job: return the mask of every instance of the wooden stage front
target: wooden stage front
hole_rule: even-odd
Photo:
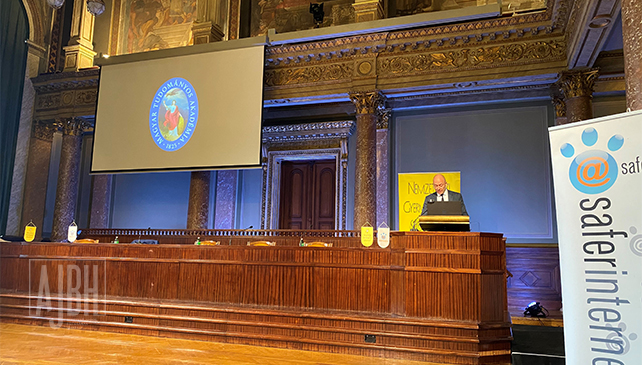
[[[390,246],[385,249],[360,247],[358,232],[346,231],[319,232],[275,231],[168,231],[86,230],[82,235],[108,242],[118,235],[121,242],[152,238],[160,240],[160,245],[122,244],[0,243],[0,316],[2,321],[26,324],[59,324],[65,327],[267,346],[454,364],[510,364],[510,325],[507,312],[505,247],[501,235],[485,233],[392,232]],[[184,245],[193,241],[197,236],[222,242],[217,246]],[[332,247],[298,247],[301,236],[306,241],[332,242]],[[258,240],[274,241],[276,246],[260,247],[248,246],[247,242]]]

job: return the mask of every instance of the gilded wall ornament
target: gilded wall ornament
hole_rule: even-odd
[[[359,74],[364,75],[368,75],[372,70],[372,65],[370,62],[366,61],[362,62],[358,65],[358,70]]]
[[[37,100],[36,108],[39,109],[47,109],[56,108],[61,105],[60,104],[61,102],[61,98],[60,94],[45,94],[43,95],[38,95]]]
[[[391,75],[464,68],[485,65],[499,66],[518,61],[544,60],[548,59],[555,60],[565,58],[565,44],[557,40],[530,43],[512,44],[498,46],[482,47],[474,49],[465,49],[442,52],[426,53],[417,55],[381,58],[378,67],[381,75]]]
[[[351,77],[353,73],[353,63],[344,63],[340,64],[332,64],[301,68],[285,68],[273,70],[265,70],[265,86],[269,87],[294,84],[302,84],[347,79]]]

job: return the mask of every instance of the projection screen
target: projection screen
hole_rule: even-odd
[[[101,62],[101,68],[91,169],[91,173],[106,173],[260,167],[263,91],[264,45],[257,45],[248,39],[239,47],[241,41],[221,42],[215,46],[211,44],[118,57]]]

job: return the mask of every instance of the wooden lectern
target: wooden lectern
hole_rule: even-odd
[[[448,231],[446,232],[456,231],[460,232],[465,231],[465,232],[470,231],[470,227],[469,216],[455,215],[427,215],[419,217],[419,225],[423,231]]]

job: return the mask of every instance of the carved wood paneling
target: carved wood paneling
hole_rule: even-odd
[[[301,247],[284,245],[276,247],[167,245],[23,243],[0,243],[1,272],[0,281],[1,320],[42,324],[61,313],[64,325],[132,333],[183,337],[260,345],[279,346],[456,364],[510,363],[510,333],[505,311],[504,256],[502,235],[477,233],[450,233],[401,232],[392,234],[390,249],[355,247]],[[92,310],[85,313],[58,312],[57,307],[38,316],[29,312],[29,290],[38,293],[41,266],[29,265],[30,259],[45,259],[48,272],[55,273],[58,264],[84,265],[93,259],[105,266],[98,278],[107,284],[98,288],[107,297],[67,298],[62,304],[86,304]],[[46,278],[51,288],[57,288],[57,274]],[[364,334],[374,334],[377,343],[365,343]],[[335,238],[337,242],[355,243],[353,237]],[[39,297],[58,303],[57,290],[49,297]],[[133,324],[123,324],[123,316],[133,316]],[[170,241],[167,231],[156,231]],[[116,230],[89,230],[95,232],[112,233]],[[274,235],[283,231],[263,231]],[[100,304],[95,313],[93,303]],[[78,293],[86,291],[81,285]]]
[[[557,247],[506,247],[506,262],[507,270],[513,275],[508,280],[508,302],[509,310],[513,316],[522,317],[525,308],[531,301],[539,301],[550,312],[553,317],[561,318],[561,285],[559,269],[559,253]]]

